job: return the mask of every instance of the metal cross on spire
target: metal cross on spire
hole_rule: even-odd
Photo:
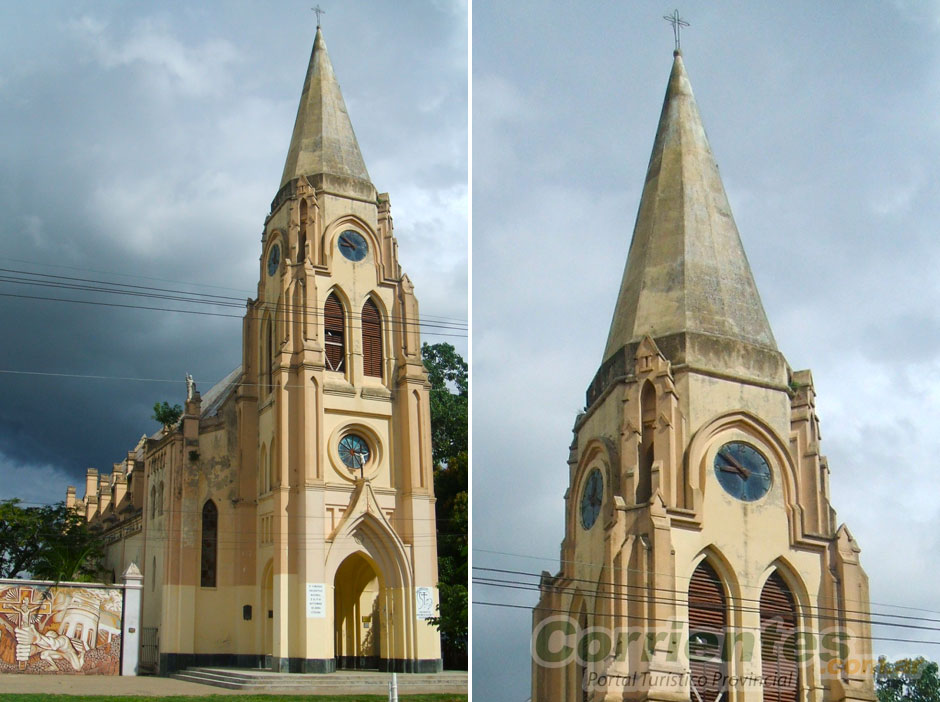
[[[321,25],[321,14],[325,14],[325,10],[321,9],[319,5],[311,9],[317,16],[317,28],[319,29]]]
[[[688,22],[680,18],[677,8],[672,15],[663,16],[663,18],[673,26],[675,43],[675,50],[680,52],[680,32],[681,28],[690,26]]]

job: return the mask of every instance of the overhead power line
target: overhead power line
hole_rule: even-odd
[[[820,612],[834,612],[838,614],[856,614],[866,616],[884,616],[902,619],[931,622],[940,624],[940,619],[935,619],[905,615],[899,615],[861,610],[840,609],[836,608],[807,605],[805,609]],[[585,583],[592,586],[617,588],[622,590],[635,589],[635,585],[619,584],[608,581],[599,581],[581,578],[567,577],[564,579],[574,582]],[[473,570],[508,575],[517,575],[541,579],[540,575],[531,572],[473,566]],[[666,588],[647,587],[646,590],[654,592],[661,592],[676,596],[687,594],[685,590]],[[736,597],[731,598],[736,602],[743,602],[760,603],[760,598]],[[626,573],[631,572],[649,574],[648,572],[637,569],[624,568],[620,571]],[[577,588],[563,588],[557,588],[563,591],[578,592]],[[850,599],[845,602],[858,602]],[[748,586],[756,589],[758,586]]]
[[[890,622],[872,619],[868,613],[856,611],[863,618],[840,617],[841,611],[831,608],[810,607],[802,609],[817,610],[815,617],[822,622],[833,622],[839,624],[863,624],[924,631],[940,631],[940,627],[927,626],[903,622]],[[618,601],[642,603],[651,602],[676,605],[684,605],[688,602],[687,593],[664,590],[677,594],[684,594],[686,598],[680,597],[644,596],[629,592],[620,594],[608,592],[594,593],[593,598],[605,601]],[[504,580],[493,578],[482,578],[474,577],[473,584],[515,590],[540,591],[538,584],[512,580]],[[738,605],[739,599],[732,599],[729,607],[737,612],[760,613],[760,607]],[[563,594],[585,594],[575,587],[559,588]],[[920,621],[935,622],[936,620],[905,617],[905,619],[915,619]],[[896,615],[876,613],[876,616],[896,617]],[[821,614],[820,611],[835,612],[835,614]],[[751,600],[759,604],[760,600]],[[637,590],[631,586],[630,590]]]
[[[46,268],[80,271],[86,274],[91,273],[122,278],[129,278],[135,281],[148,280],[164,283],[172,283],[188,287],[228,291],[240,293],[241,297],[231,297],[232,300],[243,300],[257,293],[253,290],[215,285],[194,281],[186,281],[142,275],[136,272],[132,275],[111,271],[37,261],[27,260],[12,257],[0,256],[0,261],[8,261]],[[432,320],[467,324],[467,320],[439,316],[431,314],[422,314],[422,318]],[[123,285],[130,285],[117,282],[105,281],[97,281],[104,284]],[[25,274],[43,275],[43,274],[11,269],[17,272]]]
[[[525,554],[478,548],[473,548],[474,552],[485,553],[522,558],[544,562],[559,562],[563,564],[581,565],[600,570],[604,568],[606,564],[568,559],[561,559],[557,557],[535,556]],[[940,611],[936,610],[870,601],[866,603],[871,605],[926,612],[940,615]],[[682,576],[671,573],[667,574],[663,573],[644,571],[652,575],[667,575],[676,579],[691,580],[691,576]],[[741,585],[742,588],[756,589],[758,586],[748,585]],[[847,603],[862,602],[858,600],[846,600]],[[634,569],[623,568],[624,573]]]
[[[0,268],[0,283],[73,291],[94,294],[117,295],[152,300],[158,300],[205,306],[245,310],[248,300],[230,296],[112,282],[78,277],[37,273]],[[290,304],[284,301],[277,303],[263,303],[262,310],[235,314],[216,311],[170,308],[95,300],[32,295],[20,293],[0,293],[2,297],[60,302],[117,308],[138,309],[241,319],[250,314],[256,320],[268,315],[278,322],[286,322],[295,314],[302,315],[312,321],[320,320],[324,313],[320,309]],[[429,336],[441,336],[466,337],[467,323],[461,320],[442,318],[432,322],[427,316],[420,319],[406,319],[394,314],[386,314],[385,318],[392,331],[416,327]],[[361,329],[361,313],[345,310],[354,331]]]
[[[916,640],[888,637],[864,636],[854,636],[853,638],[862,640],[891,642],[920,644],[925,645],[940,645],[940,641]],[[527,610],[530,612],[535,608],[525,605],[517,605],[509,603],[474,600],[470,603],[476,605],[503,608]],[[545,608],[541,611],[570,615],[570,611],[553,608]],[[670,620],[648,619],[645,621],[650,621],[668,623],[674,623]],[[744,630],[749,630],[759,632],[761,630],[751,627],[745,627]]]

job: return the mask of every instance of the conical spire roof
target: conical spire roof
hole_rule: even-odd
[[[321,31],[318,26],[281,182],[282,187],[295,177],[324,174],[370,181],[327,50]]]
[[[775,341],[758,293],[680,54],[676,52],[642,195],[629,254],[604,356],[606,360],[627,344],[637,342],[647,335],[656,338],[683,333],[720,337],[777,351]]]

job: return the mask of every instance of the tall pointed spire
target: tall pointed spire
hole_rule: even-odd
[[[318,26],[280,186],[301,175],[308,176],[324,174],[370,182],[369,178],[338,83],[335,77],[322,32]]]
[[[676,52],[641,199],[630,250],[604,356],[606,360],[626,345],[640,340],[647,335],[655,338],[684,333],[724,338],[776,352],[776,344],[747,261],[713,154],[709,145],[680,52]]]

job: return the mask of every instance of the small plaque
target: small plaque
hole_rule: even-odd
[[[307,583],[306,590],[307,618],[326,618],[326,607],[325,584],[321,583]]]
[[[416,587],[416,615],[418,619],[425,620],[435,616],[434,596],[433,593],[434,588],[428,587]]]

